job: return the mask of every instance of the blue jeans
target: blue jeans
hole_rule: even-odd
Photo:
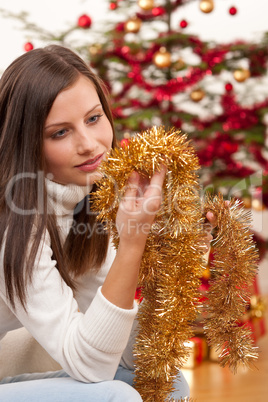
[[[6,378],[0,381],[0,401],[5,402],[97,402],[142,402],[141,396],[132,386],[133,383],[134,373],[131,371],[119,366],[114,380],[88,384],[77,381],[68,376],[63,370],[54,372],[26,374]],[[175,393],[170,397],[177,399],[185,398],[187,402],[189,394],[189,387],[181,372],[177,385],[180,391]]]

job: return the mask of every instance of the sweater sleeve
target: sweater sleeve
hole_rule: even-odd
[[[56,267],[56,262],[52,258],[49,236],[46,232],[44,242],[40,248],[36,261],[33,277],[27,288],[27,311],[24,310],[20,303],[16,301],[15,311],[9,304],[6,298],[2,278],[0,288],[1,296],[20,322],[42,346],[62,367],[71,377],[84,382],[96,382],[113,379],[123,352],[126,347],[137,311],[136,303],[131,310],[122,309],[109,302],[102,294],[100,287],[88,308],[84,314],[80,312],[72,291],[63,281]]]

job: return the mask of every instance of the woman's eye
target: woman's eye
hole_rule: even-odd
[[[95,123],[99,120],[102,115],[103,117],[103,114],[97,114],[99,115],[95,115],[91,117],[87,120],[89,123]]]
[[[64,136],[67,130],[65,129],[63,129],[58,131],[52,135],[52,138],[60,138]]]

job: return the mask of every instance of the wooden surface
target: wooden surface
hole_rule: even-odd
[[[259,357],[256,364],[257,369],[255,370],[240,368],[236,375],[232,374],[228,368],[222,368],[215,362],[205,361],[200,365],[193,369],[184,369],[182,370],[190,386],[192,402],[197,402],[268,402],[268,332],[257,341],[259,349]],[[266,320],[266,330],[268,331],[268,297],[266,297],[266,310],[265,314]]]

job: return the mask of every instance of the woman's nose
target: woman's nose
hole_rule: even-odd
[[[84,128],[79,130],[76,134],[76,145],[78,154],[81,154],[90,153],[94,151],[96,147],[96,141],[87,128]]]

